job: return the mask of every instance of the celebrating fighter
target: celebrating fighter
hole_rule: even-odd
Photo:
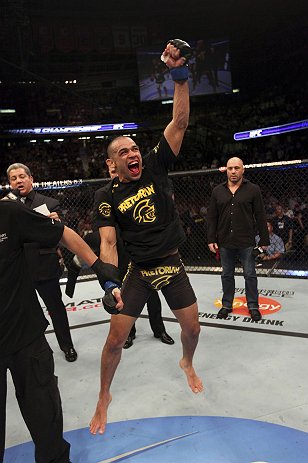
[[[158,145],[142,158],[138,147],[132,139],[127,137],[118,137],[112,141],[108,148],[109,164],[114,165],[118,176],[103,189],[97,197],[95,207],[101,239],[100,257],[106,262],[118,265],[118,257],[116,249],[116,224],[118,224],[125,248],[131,260],[127,274],[123,281],[121,295],[124,306],[120,313],[115,312],[111,317],[110,330],[102,353],[101,366],[101,387],[96,410],[90,424],[91,434],[104,434],[107,418],[107,410],[111,400],[110,388],[113,377],[120,360],[122,348],[133,324],[139,316],[152,290],[161,290],[167,302],[180,324],[183,353],[180,365],[187,377],[188,383],[193,392],[197,393],[203,390],[202,382],[196,374],[192,362],[200,331],[196,298],[178,252],[178,246],[184,241],[185,237],[172,197],[172,190],[168,181],[168,170],[179,153],[189,118],[189,91],[187,82],[188,74],[187,62],[191,52],[189,45],[181,40],[177,39],[169,41],[161,59],[169,66],[174,85],[173,118],[166,128]]]

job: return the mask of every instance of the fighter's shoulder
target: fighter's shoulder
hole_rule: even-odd
[[[97,190],[95,192],[95,199],[105,195],[111,193],[113,184],[113,182],[111,179],[109,182]]]
[[[145,155],[143,157],[143,163],[145,166],[149,165],[154,164],[158,161],[158,162],[166,159],[169,155],[172,159],[172,163],[176,158],[167,140],[163,134],[160,139],[158,143]]]
[[[116,178],[112,180],[95,192],[94,202],[95,208],[96,208],[102,204],[102,203],[107,204],[112,207],[113,199],[113,194],[115,189],[118,185],[118,178]]]

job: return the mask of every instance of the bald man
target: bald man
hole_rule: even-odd
[[[261,314],[259,310],[257,279],[255,268],[255,258],[252,254],[255,246],[255,220],[260,237],[259,246],[265,249],[269,244],[269,236],[265,209],[261,194],[260,188],[243,177],[245,169],[241,158],[233,157],[227,161],[227,180],[214,188],[212,193],[207,217],[208,239],[208,245],[210,250],[215,253],[219,249],[222,267],[222,273],[221,277],[223,293],[222,306],[216,317],[224,320],[232,312],[235,287],[235,281],[234,277],[236,258],[239,255],[243,268],[247,305],[253,322],[261,320]]]

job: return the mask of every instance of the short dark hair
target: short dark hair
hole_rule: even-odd
[[[121,136],[116,136],[116,137],[112,139],[107,148],[107,152],[108,156],[109,159],[113,159],[114,153],[114,145],[116,141],[120,139],[125,138],[127,138],[123,136],[125,135],[119,135]]]

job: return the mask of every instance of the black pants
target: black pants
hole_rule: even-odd
[[[35,463],[69,463],[69,450],[70,444],[63,439],[63,422],[61,401],[57,383],[57,378],[54,374],[54,364],[52,351],[44,335],[20,351],[0,359],[0,463],[3,459],[5,443],[6,400],[7,386],[7,370],[10,370],[15,387],[16,395],[21,412],[35,445]]]
[[[56,337],[61,350],[65,352],[72,348],[73,344],[71,336],[66,309],[62,300],[62,295],[59,282],[57,278],[44,281],[34,281],[35,287],[44,302],[51,317]]]
[[[150,325],[154,335],[158,337],[165,331],[165,327],[163,321],[161,311],[161,302],[157,291],[153,290],[150,295],[147,301],[147,307],[149,318]],[[134,323],[131,329],[129,336],[133,337],[136,333],[136,328]]]

